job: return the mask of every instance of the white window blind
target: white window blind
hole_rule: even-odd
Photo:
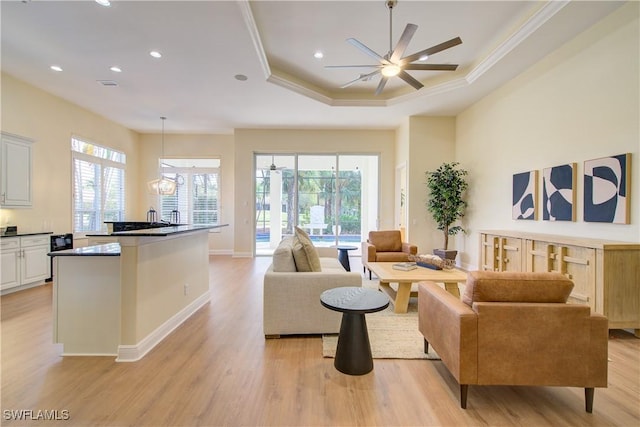
[[[161,219],[165,221],[178,222],[183,224],[204,225],[219,225],[219,168],[210,166],[219,166],[219,159],[162,159],[162,172],[164,176],[177,181],[177,187],[175,195],[164,195],[160,196],[161,207],[160,211]]]
[[[74,233],[82,233],[107,230],[104,221],[124,221],[125,199],[125,173],[126,157],[124,153],[74,138],[72,138],[73,213],[74,223]]]

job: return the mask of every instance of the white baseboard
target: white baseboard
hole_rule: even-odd
[[[11,288],[3,289],[0,293],[3,296],[12,293],[28,289],[39,286],[45,285],[47,283],[43,280],[42,280],[40,281],[39,281],[23,285]]]
[[[231,249],[218,249],[214,250],[209,250],[209,255],[233,255],[233,250]]]
[[[253,253],[249,252],[234,252],[232,256],[232,257],[237,258],[253,258]]]
[[[111,353],[89,353],[69,352],[62,352],[61,355],[64,356],[89,356],[93,357],[102,356],[117,356],[117,354]]]
[[[116,362],[134,362],[141,359],[159,343],[198,310],[210,301],[211,297],[210,291],[207,291],[166,321],[138,343],[135,345],[119,345]]]

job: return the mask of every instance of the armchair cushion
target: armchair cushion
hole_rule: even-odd
[[[374,246],[377,252],[402,252],[402,247],[401,234],[399,230],[387,230],[385,231],[375,231],[369,232],[369,237],[368,241]]]
[[[527,273],[505,272],[475,271],[469,273],[462,298],[463,302],[470,306],[477,302],[512,302],[535,303],[566,303],[574,285],[572,281],[559,273]]]

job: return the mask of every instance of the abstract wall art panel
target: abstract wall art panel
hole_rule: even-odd
[[[631,153],[590,160],[584,162],[584,222],[598,222],[622,224],[630,224],[630,202],[631,160]]]
[[[543,169],[542,208],[543,220],[554,221],[575,221],[576,212],[575,207],[575,203],[576,163],[567,164]]]
[[[537,220],[536,202],[537,198],[537,191],[538,171],[532,171],[515,174],[513,175],[512,196],[512,219]]]

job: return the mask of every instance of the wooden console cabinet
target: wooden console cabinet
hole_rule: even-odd
[[[574,281],[574,288],[569,302],[588,304],[593,311],[607,316],[610,329],[634,329],[635,335],[640,337],[640,243],[633,243],[522,232],[501,230],[480,231],[480,254],[479,269],[494,271],[559,272]]]

